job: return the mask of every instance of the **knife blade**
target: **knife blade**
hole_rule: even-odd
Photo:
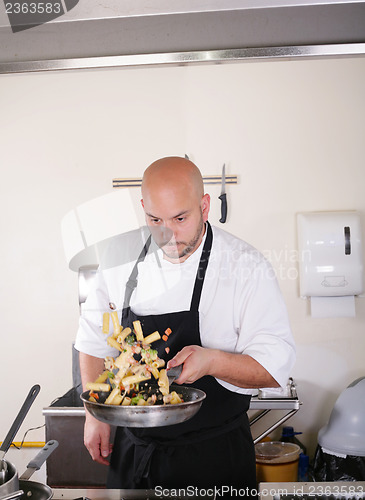
[[[40,469],[40,468],[53,451],[56,449],[59,443],[55,439],[47,442],[45,446],[44,446],[36,456],[36,457],[29,462],[26,469],[19,479],[24,480],[28,480],[32,476],[34,472]]]
[[[221,191],[221,195],[218,197],[221,201],[221,217],[218,222],[224,223],[226,222],[227,214],[227,201],[225,189],[225,165],[224,163],[222,170],[222,178]]]

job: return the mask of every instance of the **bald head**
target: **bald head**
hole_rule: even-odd
[[[201,242],[205,229],[204,224],[207,220],[210,206],[210,198],[208,194],[204,194],[204,188],[202,176],[196,165],[186,158],[176,157],[167,157],[158,160],[151,164],[145,171],[142,182],[142,204],[145,212],[146,220],[156,242],[164,252],[166,258],[173,262],[182,261],[194,252]]]
[[[202,176],[196,165],[188,159],[180,157],[165,157],[154,162],[145,170],[142,182],[142,195],[144,199],[149,191],[158,188],[162,189],[165,188],[169,190],[174,189],[186,190],[187,193],[193,191],[199,201],[200,201],[204,194],[204,188]]]

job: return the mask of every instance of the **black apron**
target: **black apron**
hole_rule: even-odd
[[[189,486],[200,488],[211,488],[222,486],[240,488],[256,488],[254,447],[251,435],[247,414],[251,396],[236,393],[226,389],[211,376],[205,376],[195,382],[190,386],[203,390],[207,396],[197,414],[189,420],[180,424],[162,427],[148,428],[117,428],[107,483],[107,488],[134,489],[153,488],[158,485],[167,488],[185,488]],[[148,241],[135,265],[127,284],[122,319],[122,327],[129,326],[137,319],[141,321],[143,332],[147,335],[157,330],[162,335],[168,327],[173,331],[166,342],[162,340],[153,343],[153,347],[158,350],[158,355],[167,361],[177,354],[185,345],[201,345],[198,310],[206,270],[208,265],[213,236],[211,226],[207,223],[207,233],[196,277],[191,303],[190,310],[157,315],[139,316],[134,314],[129,305],[131,295],[137,283],[138,263],[144,260],[148,247]],[[164,351],[167,345],[170,349],[169,354]]]

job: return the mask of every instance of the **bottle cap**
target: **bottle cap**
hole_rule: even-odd
[[[294,428],[291,426],[284,426],[282,430],[282,437],[293,437],[296,435],[302,434],[302,432],[294,432]]]

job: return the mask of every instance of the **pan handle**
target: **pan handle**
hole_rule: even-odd
[[[17,490],[17,491],[10,493],[4,496],[2,496],[1,495],[0,500],[13,500],[23,495],[24,493],[24,491],[22,490]]]
[[[6,437],[1,446],[0,451],[3,452],[3,456],[7,452],[11,445],[15,436],[24,420],[29,410],[40,390],[40,385],[34,385],[30,390],[21,408]]]
[[[49,440],[45,445],[39,452],[27,465],[27,470],[31,468],[35,471],[35,470],[39,470],[42,465],[58,446],[59,445],[58,441],[54,440]],[[20,476],[20,480],[24,479],[24,477]]]

